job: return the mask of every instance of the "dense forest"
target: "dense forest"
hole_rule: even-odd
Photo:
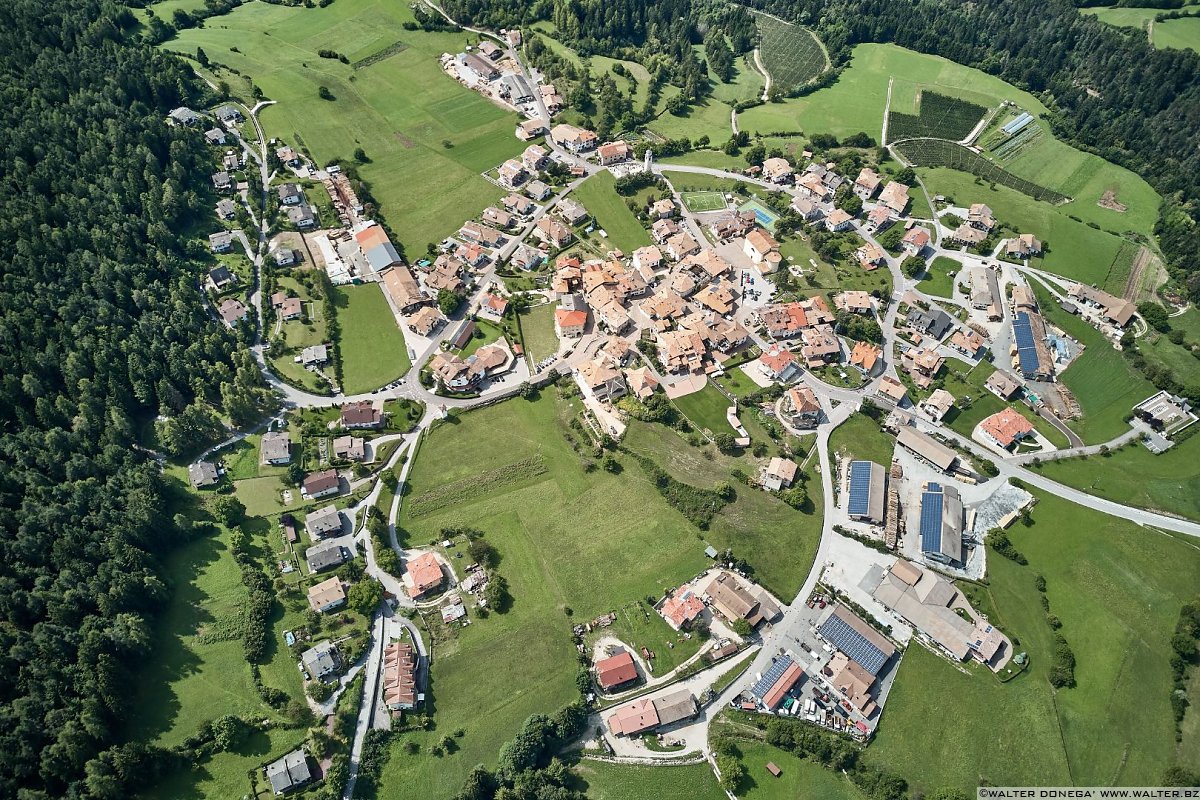
[[[178,59],[125,39],[134,22],[130,12],[106,0],[9,0],[0,6],[0,82],[5,135],[0,141],[0,251],[4,252],[0,318],[0,747],[0,797],[126,798],[165,761],[154,748],[120,744],[136,668],[149,651],[151,616],[170,591],[159,575],[159,557],[183,535],[173,522],[157,465],[134,446],[137,430],[158,414],[219,405],[238,380],[231,358],[238,341],[207,314],[198,287],[205,247],[180,235],[211,216],[205,184],[212,167],[198,132],[168,128],[163,117],[171,107],[197,99],[191,70]]]

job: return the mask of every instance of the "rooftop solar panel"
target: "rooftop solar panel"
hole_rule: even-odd
[[[870,500],[872,463],[868,461],[853,461],[850,466],[850,478],[848,507],[848,513],[853,516],[862,516],[868,513]]]
[[[939,491],[925,491],[922,496],[920,516],[920,525],[921,547],[923,552],[941,552],[941,540],[944,497],[939,487]]]
[[[873,644],[837,615],[831,615],[821,626],[820,631],[821,635],[871,674],[876,675],[886,662],[888,657]]]
[[[751,687],[751,694],[760,700],[766,695],[783,674],[794,662],[790,657],[784,656],[777,659],[767,670],[762,673],[762,677]]]
[[[1018,312],[1014,317],[1013,325],[1014,339],[1017,346],[1019,363],[1022,373],[1027,376],[1037,374],[1039,370],[1039,360],[1037,355],[1036,344],[1032,331],[1029,317],[1026,312]]]

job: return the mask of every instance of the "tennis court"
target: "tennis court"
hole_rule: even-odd
[[[777,214],[756,199],[752,199],[743,204],[739,209],[741,211],[753,211],[758,223],[769,231],[773,232],[775,223],[779,218]]]
[[[696,213],[724,210],[726,206],[724,194],[716,191],[702,191],[698,192],[686,192],[681,194],[682,201],[689,211]]]

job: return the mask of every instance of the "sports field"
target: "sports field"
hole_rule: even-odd
[[[1030,560],[1025,568],[989,552],[989,585],[969,590],[997,624],[1031,655],[1030,672],[1004,685],[976,668],[966,674],[920,647],[908,648],[876,740],[867,751],[867,760],[902,774],[920,792],[947,786],[969,789],[986,780],[992,785],[1155,785],[1175,750],[1170,702],[1171,670],[1164,655],[1182,603],[1193,597],[1200,582],[1200,552],[1191,543],[1042,494],[1033,512],[1033,527],[1015,526],[1008,531],[1014,546]],[[1053,691],[1047,682],[1051,637],[1034,583],[1036,573],[1045,576],[1048,602],[1076,656],[1076,688]],[[946,698],[954,698],[955,714],[945,714]]]
[[[410,253],[423,252],[428,242],[440,240],[503,194],[478,174],[523,149],[512,133],[516,118],[445,75],[437,61],[442,53],[462,50],[463,35],[403,30],[402,23],[414,19],[407,5],[375,0],[339,0],[323,9],[256,3],[245,4],[199,28],[185,30],[163,47],[192,55],[202,46],[212,61],[230,65],[252,79],[275,104],[264,109],[260,116],[268,134],[306,147],[320,164],[337,157],[348,159],[360,146],[372,161],[359,168],[393,230]],[[332,49],[347,56],[351,65],[317,56],[319,49]],[[393,53],[365,67],[354,62],[386,52]],[[327,86],[336,99],[331,102],[318,98],[318,87]],[[219,78],[239,84],[238,76],[220,70]]]
[[[777,86],[785,93],[808,83],[822,73],[828,67],[828,57],[819,39],[806,28],[786,22],[762,13],[755,13],[755,21],[760,37],[759,48],[761,60],[771,79],[772,90]]]
[[[335,289],[335,300],[338,310],[338,321],[341,329],[340,348],[343,366],[344,394],[356,394],[374,390],[403,375],[411,366],[403,334],[398,327],[388,302],[377,283],[357,286],[346,286]]]
[[[571,196],[580,203],[594,216],[597,223],[608,235],[608,242],[628,253],[642,246],[653,244],[648,232],[625,203],[625,199],[615,192],[613,175],[605,170],[595,174],[573,191]]]
[[[723,193],[714,191],[701,191],[699,192],[685,192],[680,195],[682,201],[689,211],[696,213],[722,210],[726,208],[726,201]]]

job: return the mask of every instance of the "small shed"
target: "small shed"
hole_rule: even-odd
[[[766,767],[767,771],[774,777],[780,777],[781,771],[779,767],[772,762],[767,762]]]

